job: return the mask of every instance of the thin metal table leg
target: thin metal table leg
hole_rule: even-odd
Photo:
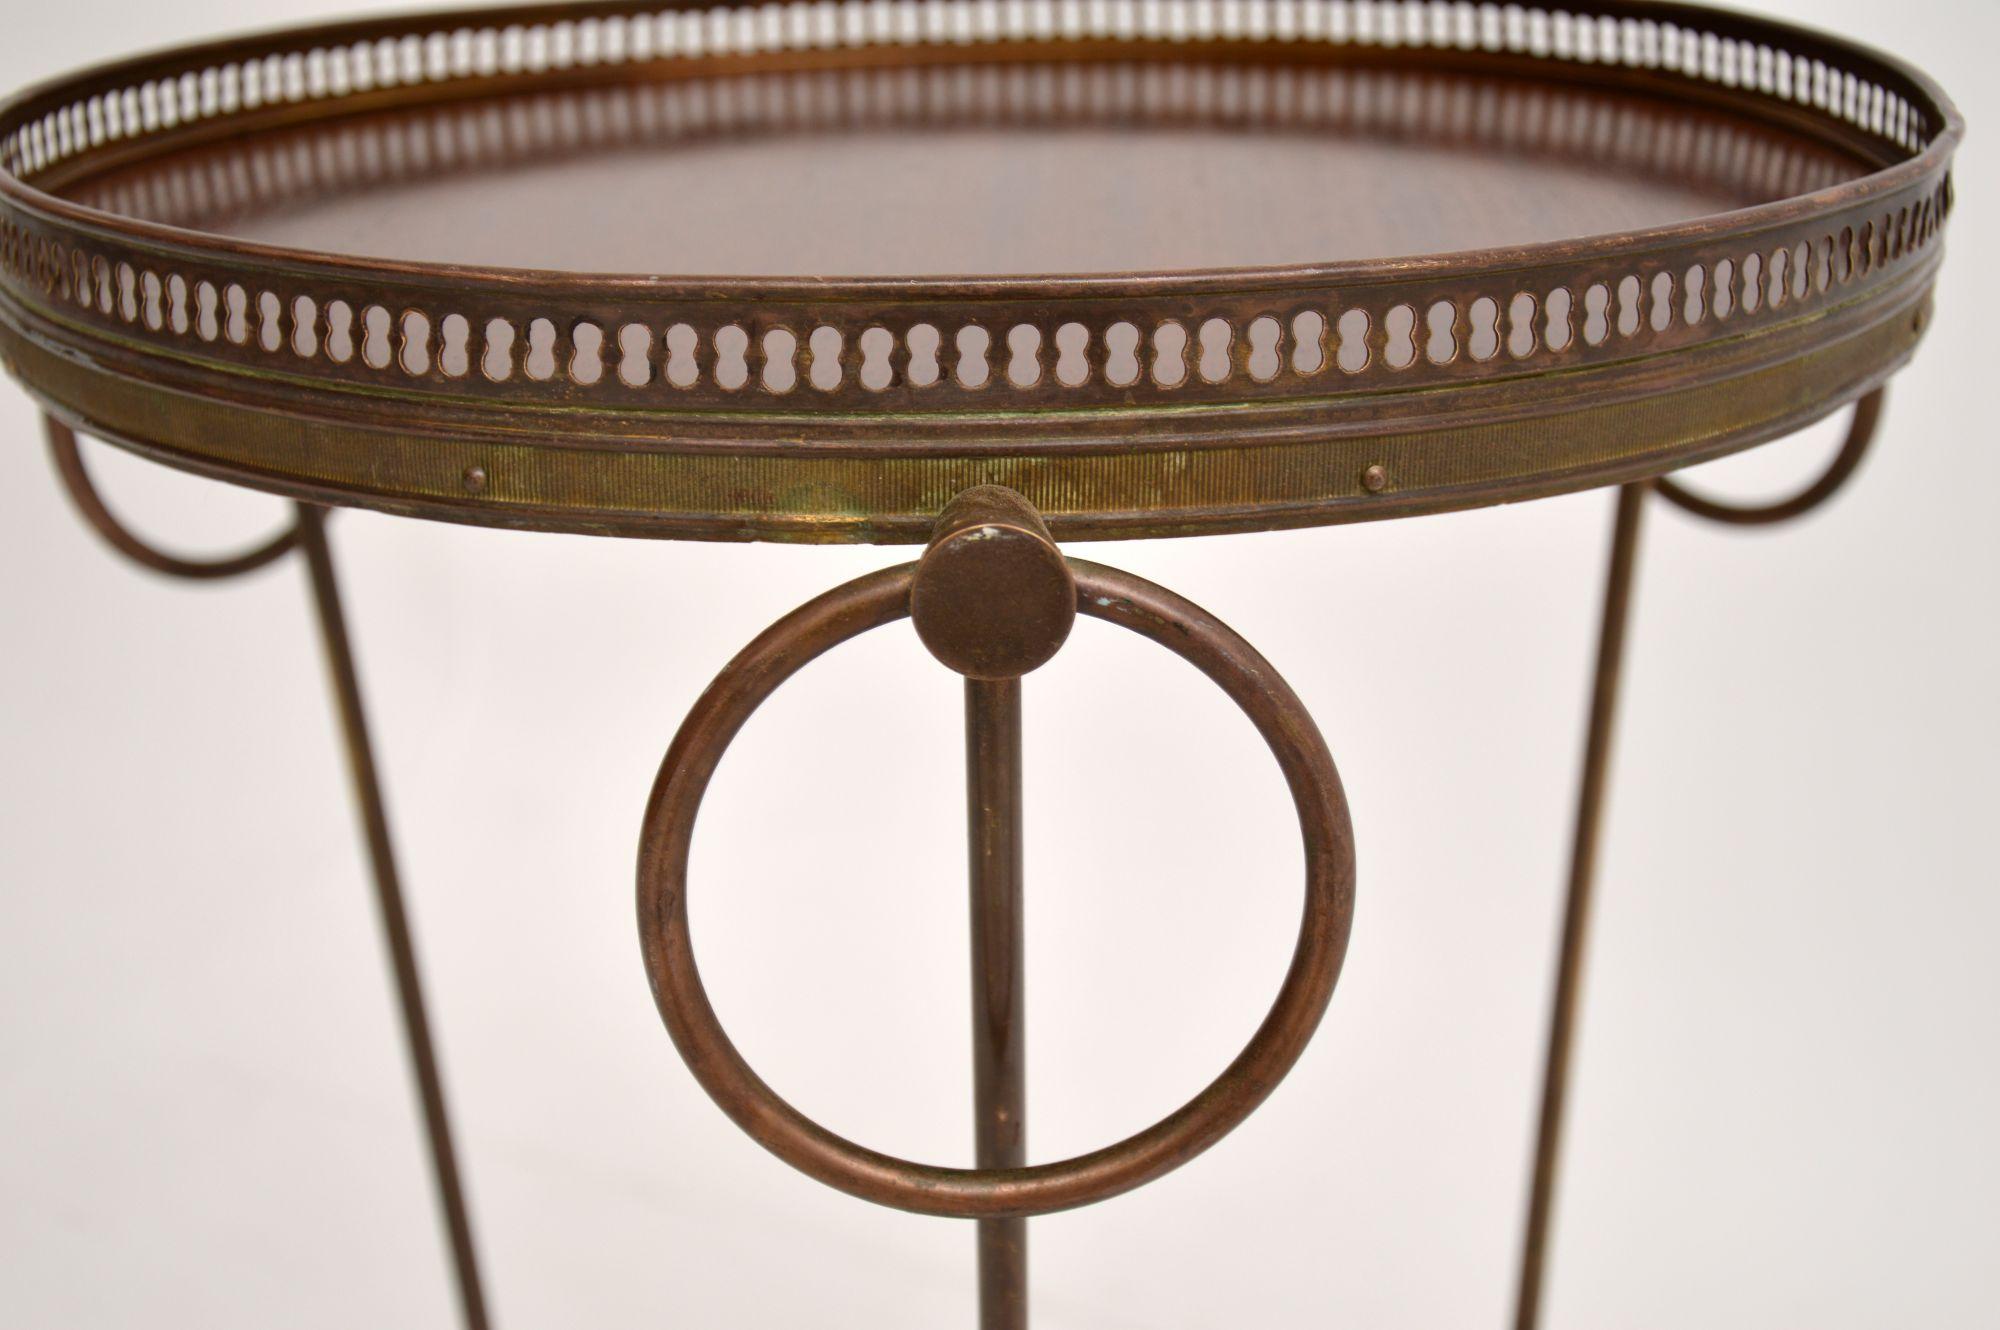
[[[1022,843],[1021,679],[966,679],[965,688],[974,1050],[976,1165],[982,1169],[1015,1168],[1025,1164]],[[978,1222],[978,1258],[981,1330],[1025,1330],[1027,1323],[1027,1220],[1015,1217]]]
[[[1534,1330],[1539,1320],[1570,1063],[1575,1035],[1583,959],[1587,940],[1596,856],[1634,576],[1641,517],[1649,485],[1640,482],[1620,488],[1604,597],[1592,700],[1571,857],[1568,888],[1548,1038],[1532,1184],[1521,1259],[1514,1326],[1518,1330]]]
[[[407,1048],[423,1112],[438,1199],[449,1241],[463,1323],[468,1330],[487,1330],[489,1320],[438,1067],[429,1027],[419,971],[371,745],[356,668],[325,531],[323,510],[303,503],[298,506],[298,541],[308,566],[313,596],[377,893],[380,918],[394,973]]]

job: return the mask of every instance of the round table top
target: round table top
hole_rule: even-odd
[[[0,355],[52,411],[81,428],[180,465],[315,500],[498,525],[711,538],[919,540],[950,496],[978,482],[1011,484],[1043,510],[1058,537],[1166,534],[1352,520],[1498,502],[1653,475],[1788,431],[1878,384],[1914,347],[1937,269],[1957,119],[1935,88],[1884,58],[1774,25],[1676,6],[1606,3],[1552,19],[1497,5],[1277,0],[951,0],[922,8],[859,1],[656,13],[613,4],[357,24],[174,52],[49,85],[0,111]]]
[[[1543,84],[1467,72],[1246,67],[1192,62],[1169,64],[974,65],[739,76],[512,95],[369,113],[167,152],[79,181],[62,196],[107,212],[253,243],[362,258],[579,272],[868,277],[1153,272],[1383,258],[1494,248],[1685,223],[1866,177],[1872,166],[1855,152],[1700,106],[1637,93]],[[691,127],[697,109],[733,97],[761,108],[736,124]],[[1292,114],[1255,113],[1281,90]]]

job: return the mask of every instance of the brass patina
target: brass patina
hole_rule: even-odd
[[[1595,0],[1557,12],[1475,0],[838,0],[733,8],[695,3],[542,5],[345,23],[183,48],[61,78],[0,105],[0,360],[42,404],[55,468],[85,519],[125,557],[169,577],[217,580],[302,555],[325,642],[465,1326],[486,1330],[487,1300],[325,520],[336,504],[488,526],[656,537],[926,543],[921,559],[840,585],[778,621],[721,670],[666,752],[642,828],[637,891],[642,956],[660,1014],[694,1077],[745,1132],[809,1176],[881,1204],[977,1221],[982,1330],[1026,1330],[1029,1217],[1108,1198],[1185,1165],[1250,1116],[1301,1055],[1333,996],[1353,926],[1356,854],[1345,794],[1325,739],[1278,671],[1218,619],[1157,585],[1063,555],[1058,540],[1256,530],[1427,513],[1619,485],[1514,1311],[1516,1330],[1538,1325],[1610,750],[1643,513],[1653,492],[1700,518],[1763,526],[1817,510],[1851,479],[1878,430],[1884,387],[1928,327],[1961,121],[1930,80],[1883,54],[1778,23],[1679,4]],[[908,617],[933,656],[965,678],[975,1167],[926,1165],[845,1140],[792,1108],[739,1055],[706,998],[689,933],[687,855],[706,784],[742,723],[789,677],[852,636]],[[1236,1059],[1180,1110],[1122,1141],[1063,1161],[1030,1161],[1025,1118],[1022,679],[1061,650],[1079,613],[1123,626],[1185,658],[1235,702],[1270,745],[1298,813],[1307,880],[1297,946],[1269,1013]],[[126,528],[91,485],[78,431],[177,466],[295,498],[294,522],[258,547],[212,559],[163,552]],[[1753,508],[1696,493],[1666,473],[1791,431],[1853,401],[1856,416],[1833,464],[1792,498]]]

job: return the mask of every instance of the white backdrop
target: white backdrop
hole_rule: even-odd
[[[1852,491],[1796,527],[1732,533],[1653,504],[1643,545],[1549,1307],[1553,1327],[1990,1326],[2000,1323],[2000,977],[1994,841],[1999,467],[1991,429],[1996,9],[1984,0],[1777,0],[1757,7],[1880,43],[1939,75],[1972,122],[1937,320]],[[423,1154],[300,570],[290,562],[225,588],[161,583],[113,558],[66,508],[23,395],[0,387],[0,807],[0,1319],[12,1326],[442,1326],[452,1316]],[[737,1133],[684,1073],[651,1008],[633,934],[632,860],[645,792],[680,715],[738,646],[809,595],[906,552],[664,544],[484,532],[347,513],[333,522],[498,1321],[505,1326],[933,1327],[971,1324],[971,1228],[867,1207],[796,1176]],[[1186,593],[1257,643],[1316,711],[1349,786],[1361,855],[1360,906],[1347,970],[1317,1042],[1271,1103],[1209,1155],[1138,1194],[1033,1225],[1034,1299],[1044,1328],[1497,1325],[1509,1303],[1610,503],[1602,493],[1472,514],[1322,531],[1078,549]],[[867,1143],[936,1162],[970,1162],[958,687],[899,627],[847,647],[786,688],[749,727],[717,779],[695,848],[695,926],[719,1009],[755,1065],[808,1112]],[[1248,726],[1184,665],[1089,622],[1028,688],[1030,1147],[1049,1159],[1126,1134],[1183,1100],[1233,1055],[1275,990],[1296,924],[1299,857],[1281,782]],[[184,37],[323,15],[327,0],[9,0],[0,85]],[[283,521],[283,506],[95,449],[90,461],[132,524],[182,548],[223,548]],[[1789,489],[1825,460],[1833,425],[1709,470],[1710,487],[1752,497]]]

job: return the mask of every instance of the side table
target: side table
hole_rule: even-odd
[[[310,569],[466,1326],[490,1317],[327,532],[336,506],[486,526],[633,537],[922,545],[920,558],[843,584],[779,619],[721,671],[666,752],[640,834],[637,902],[642,956],[660,1014],[689,1071],[739,1127],[798,1171],[871,1202],[977,1222],[981,1326],[1028,1325],[1027,1219],[1138,1188],[1193,1158],[1249,1117],[1302,1053],[1335,992],[1353,921],[1357,858],[1340,774],[1311,716],[1269,661],[1213,615],[1156,584],[1063,554],[1062,541],[1180,536],[1407,517],[1616,486],[1616,502],[1514,1320],[1537,1325],[1633,569],[1651,496],[1722,523],[1779,523],[1819,507],[1850,479],[1880,427],[1885,384],[1923,337],[1941,262],[1960,118],[1933,82],[1893,59],[1823,34],[1683,3],[1589,0],[1555,11],[1482,0],[789,0],[749,7],[609,1],[364,20],[184,47],[59,78],[0,105],[0,361],[41,404],[56,470],[85,519],[124,556],[174,578],[228,579],[297,553]],[[907,618],[932,656],[965,679],[976,1167],[927,1166],[843,1139],[782,1100],[736,1050],[704,991],[688,920],[688,851],[707,782],[740,726],[792,675],[851,637]],[[1242,1052],[1188,1104],[1128,1139],[1070,1159],[1030,1163],[1025,1142],[1021,680],[1060,651],[1078,614],[1117,624],[1186,659],[1236,703],[1270,746],[1298,813],[1307,877],[1298,940],[1276,1001]],[[94,490],[77,436],[296,501],[293,523],[257,548],[213,559],[164,553],[124,526]],[[1828,471],[1788,501],[1743,508],[1691,491],[1673,472],[1786,434],[1851,404],[1848,436]]]

